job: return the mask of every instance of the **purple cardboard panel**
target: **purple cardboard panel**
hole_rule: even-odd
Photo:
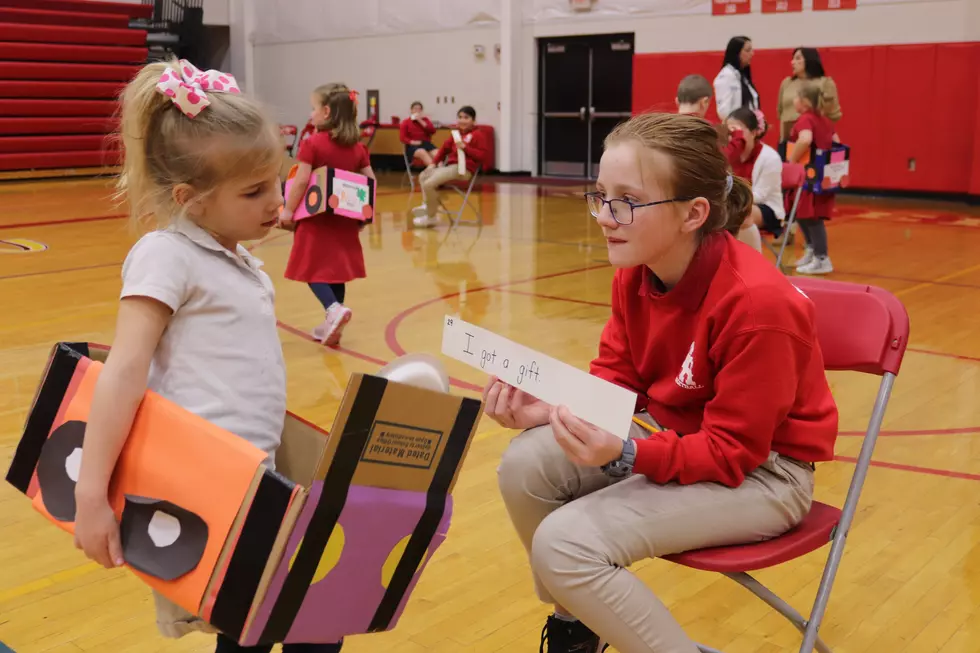
[[[423,492],[386,489],[353,485],[335,528],[307,594],[286,639],[286,643],[331,643],[345,636],[367,632],[404,549],[425,508],[427,495]],[[247,646],[256,644],[282,588],[292,558],[309,524],[323,485],[315,481],[306,505],[289,540],[282,562],[273,579],[266,597],[244,642]],[[451,518],[452,500],[447,496],[445,511],[436,534],[389,627],[396,624],[421,573],[432,554],[445,539]]]

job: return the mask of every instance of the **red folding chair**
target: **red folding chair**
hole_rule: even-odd
[[[781,185],[785,198],[789,193],[793,193],[793,198],[791,202],[787,202],[789,209],[784,227],[782,242],[776,258],[776,267],[783,271],[782,259],[793,228],[795,224],[797,211],[803,189],[803,185],[805,181],[805,168],[799,163],[783,163]]]
[[[799,653],[811,653],[815,647],[821,653],[830,653],[831,648],[817,635],[827,606],[833,584],[895,379],[899,371],[908,341],[909,319],[905,308],[895,296],[878,287],[816,279],[794,278],[793,282],[815,305],[817,331],[826,369],[854,371],[877,375],[882,378],[850,486],[842,509],[814,501],[810,512],[798,526],[781,536],[761,543],[697,550],[664,557],[672,562],[691,568],[722,573],[742,585],[793,623],[804,636]],[[813,606],[808,620],[747,572],[770,567],[802,556],[824,546],[829,540],[832,544]],[[715,649],[699,645],[703,653],[723,653]]]

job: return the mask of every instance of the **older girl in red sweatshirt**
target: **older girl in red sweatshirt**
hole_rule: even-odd
[[[592,374],[637,392],[637,422],[626,441],[573,416],[565,407],[547,405],[493,378],[485,390],[486,413],[503,426],[527,430],[512,441],[499,467],[499,485],[511,519],[529,554],[539,596],[556,607],[543,632],[549,653],[597,653],[603,640],[622,652],[697,653],[697,647],[652,592],[626,568],[638,560],[699,548],[753,542],[777,536],[799,523],[811,508],[814,462],[832,459],[838,415],[824,372],[811,302],[764,258],[737,243],[725,228],[742,223],[752,207],[752,189],[731,174],[714,130],[706,121],[688,116],[645,113],[619,126],[607,139],[595,192],[587,194],[590,209],[606,236],[610,262],[617,268],[612,287],[612,314],[602,334]]]

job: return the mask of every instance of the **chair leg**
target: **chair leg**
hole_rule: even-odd
[[[725,575],[744,587],[785,617],[806,637],[813,637],[813,646],[821,653],[833,653],[829,647],[815,632],[811,635],[808,631],[810,624],[799,612],[749,574],[740,572],[738,573],[726,573]],[[801,648],[801,653],[809,653],[812,648],[806,652]]]
[[[802,192],[802,188],[798,188],[796,192],[792,206],[784,230],[784,234],[781,246],[777,258],[776,264],[779,269],[783,269],[782,265],[782,261],[789,238],[795,223],[796,215],[798,206]]]

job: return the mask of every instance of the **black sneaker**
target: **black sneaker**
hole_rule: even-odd
[[[539,653],[546,653],[545,644],[547,641],[547,653],[602,653],[608,646],[601,643],[599,637],[580,621],[566,621],[550,615],[542,632],[541,642]]]

